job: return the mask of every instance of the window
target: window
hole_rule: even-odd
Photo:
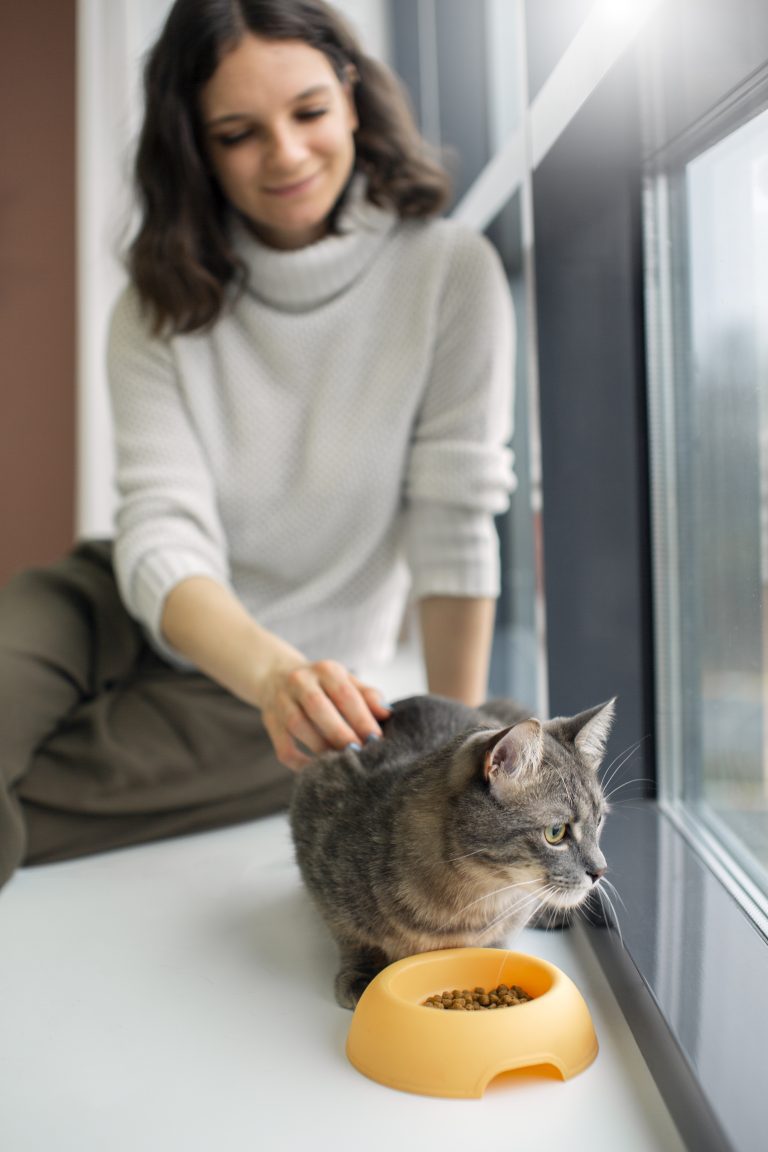
[[[651,399],[655,537],[657,690],[661,796],[672,813],[728,866],[745,891],[768,909],[768,502],[768,111],[762,111],[711,144],[673,162],[651,180],[647,201],[651,312],[650,339],[656,342]]]

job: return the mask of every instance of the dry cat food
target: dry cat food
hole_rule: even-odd
[[[531,996],[517,985],[500,984],[495,988],[488,991],[481,987],[477,987],[472,990],[452,990],[430,996],[423,1002],[424,1006],[445,1010],[456,1010],[467,1011],[488,1010],[515,1006],[533,1000]]]

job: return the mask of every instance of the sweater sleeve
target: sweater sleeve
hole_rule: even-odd
[[[512,428],[515,329],[511,297],[500,259],[489,240],[463,226],[456,226],[441,299],[432,367],[413,438],[405,487],[405,550],[411,572],[413,598],[430,595],[499,596],[500,579],[498,538],[492,517],[506,510],[515,485],[511,451],[507,446]]]
[[[174,586],[191,575],[204,575],[230,586],[225,540],[205,453],[189,417],[179,386],[170,342],[151,336],[134,291],[129,287],[117,301],[111,319],[108,344],[108,368],[116,454],[116,479],[119,499],[116,518],[115,571],[120,592],[128,610],[145,626],[156,649],[177,665],[189,664],[165,642],[160,629],[164,600]]]

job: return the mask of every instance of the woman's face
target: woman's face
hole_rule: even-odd
[[[288,249],[301,248],[325,235],[328,216],[351,174],[355,155],[353,133],[358,126],[350,84],[340,82],[326,56],[302,41],[266,40],[247,33],[232,51],[225,55],[200,93],[200,108],[210,161],[224,195],[248,220],[257,234],[271,246]]]

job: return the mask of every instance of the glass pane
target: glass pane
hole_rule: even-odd
[[[764,113],[686,165],[692,389],[691,420],[691,513],[695,527],[695,570],[698,574],[697,620],[700,660],[701,771],[688,777],[685,788],[735,834],[768,878],[768,759],[765,726],[768,558],[768,145],[768,113]]]
[[[653,455],[667,470],[656,469],[655,509],[666,524],[666,537],[656,524],[658,643],[663,652],[659,681],[661,729],[677,729],[678,750],[667,758],[678,762],[677,797],[768,895],[768,884],[768,524],[768,115],[766,111],[694,158],[658,186],[669,190],[669,250],[664,252],[665,197],[657,193],[655,225],[659,226],[657,314],[650,324],[651,357],[661,378],[661,395],[656,400]]]

